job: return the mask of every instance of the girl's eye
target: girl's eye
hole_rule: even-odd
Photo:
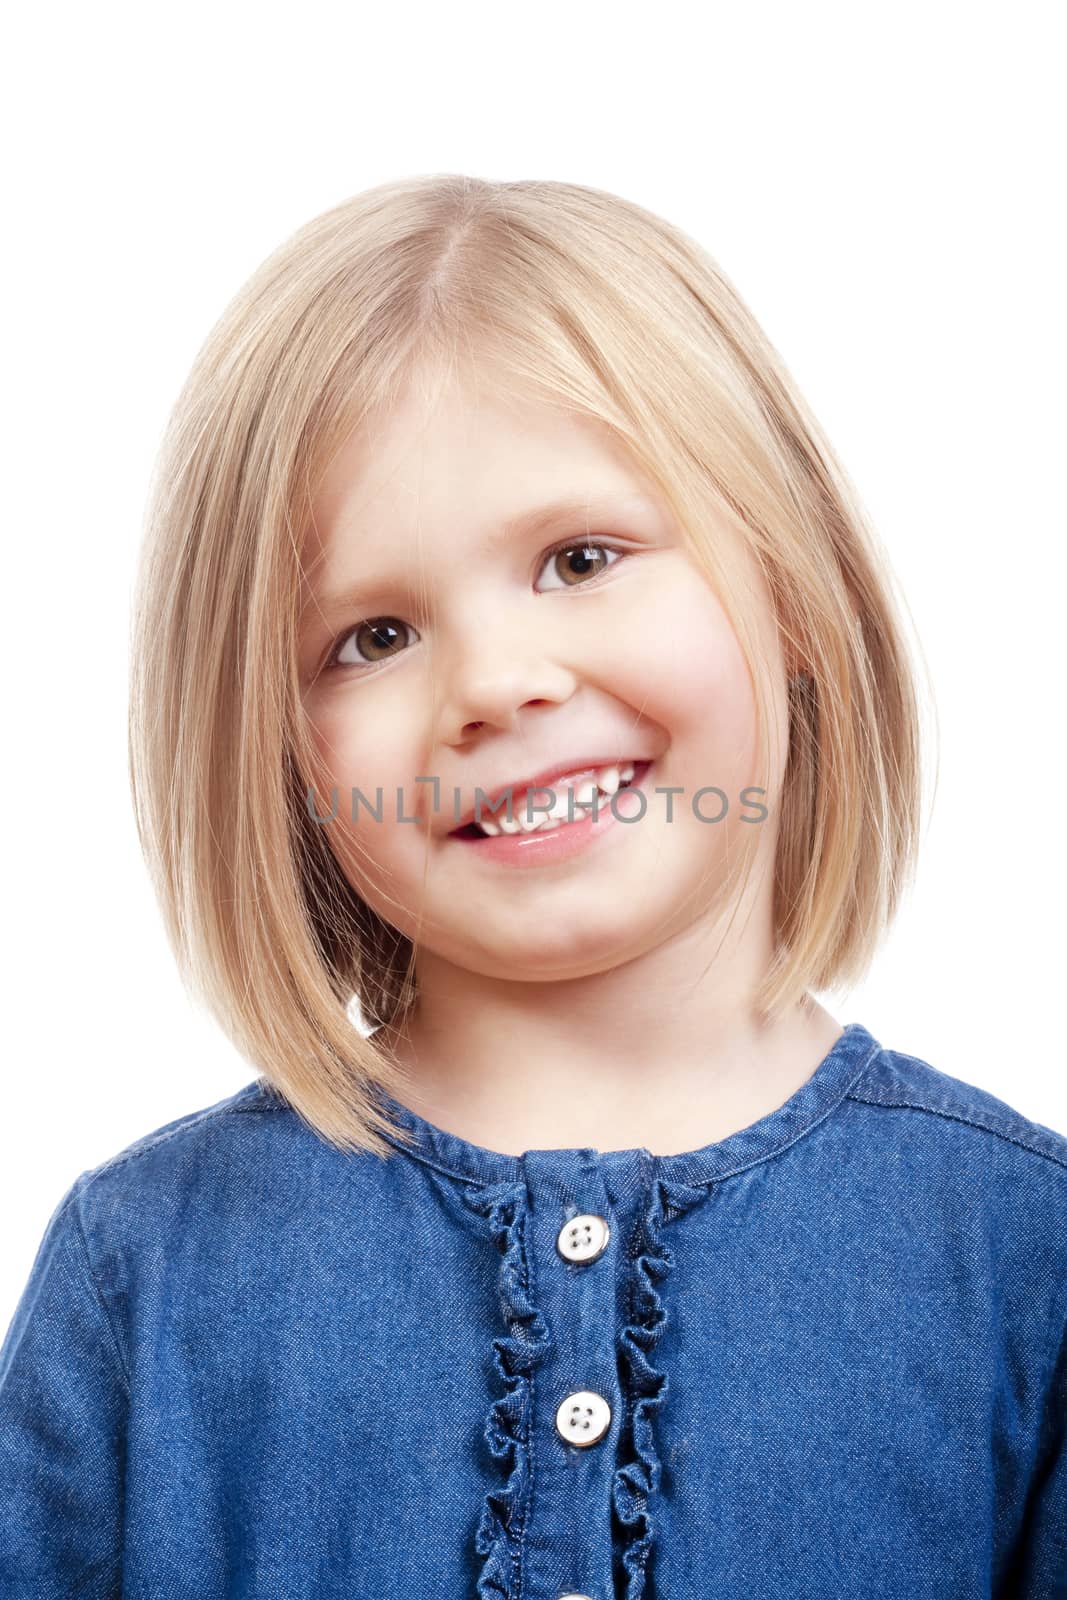
[[[416,636],[413,628],[398,617],[384,616],[363,621],[343,635],[331,652],[325,664],[326,668],[370,667],[402,652],[405,635]],[[544,561],[559,581],[557,588],[577,587],[598,576],[626,553],[597,541],[586,541],[581,543],[562,544],[547,552]]]
[[[619,559],[624,553],[597,541],[588,541],[578,544],[564,544],[547,553],[546,562],[550,564],[553,575],[562,579],[560,587],[575,587],[596,576],[613,564],[605,558],[611,556]]]
[[[327,666],[345,667],[358,665],[367,666],[389,658],[398,653],[396,647],[405,632],[411,635],[415,631],[400,619],[391,617],[381,617],[362,622],[343,636],[329,658]]]

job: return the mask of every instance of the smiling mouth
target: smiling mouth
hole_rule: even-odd
[[[509,837],[526,837],[555,831],[574,825],[565,818],[558,820],[555,827],[544,825],[547,820],[544,811],[537,811],[538,824],[528,828],[524,826],[510,831]],[[472,822],[448,834],[450,839],[476,841],[500,836],[500,832],[492,835],[476,822]],[[648,761],[633,762],[633,776],[618,785],[617,794],[640,784],[652,763]],[[581,805],[575,801],[573,807],[574,822],[581,822],[591,816],[591,807]],[[597,793],[598,809],[609,803],[611,796],[598,786]],[[516,821],[526,815],[525,803],[516,806],[513,801],[512,814]],[[546,790],[557,793],[558,779],[555,783],[536,787],[536,792],[543,796]],[[506,806],[495,814],[494,821],[507,815]],[[562,793],[566,794],[566,786],[562,786]]]

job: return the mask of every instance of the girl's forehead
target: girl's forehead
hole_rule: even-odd
[[[410,391],[391,409],[366,418],[341,444],[319,478],[313,501],[313,522],[322,546],[366,528],[368,536],[387,538],[406,527],[423,526],[427,531],[474,522],[487,534],[527,516],[537,505],[572,500],[576,504],[645,499],[664,509],[657,487],[611,428],[597,419],[523,395],[471,392],[463,386],[430,402],[419,392]]]

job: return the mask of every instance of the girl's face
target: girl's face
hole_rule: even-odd
[[[760,863],[773,856],[775,799],[786,752],[782,738],[772,741],[772,793],[742,796],[757,782],[754,694],[737,640],[715,595],[692,562],[663,503],[606,428],[546,406],[454,385],[439,406],[407,398],[374,434],[354,435],[335,459],[316,499],[299,651],[304,703],[318,753],[338,794],[336,820],[323,823],[350,883],[384,919],[438,958],[489,978],[522,980],[582,978],[639,957],[700,919],[744,833],[760,827]],[[603,768],[632,761],[645,796],[598,802],[599,823],[562,821],[553,832],[476,841],[456,833],[482,798],[510,789],[514,818],[526,819],[526,787],[543,775]],[[784,671],[765,589],[754,579],[761,644],[774,670],[776,727],[785,725]],[[381,822],[360,802],[352,820],[353,788],[375,807],[381,790]],[[333,796],[316,786],[316,811],[328,817]],[[554,777],[550,786],[566,812],[569,783]],[[568,502],[574,507],[537,522],[545,508]],[[540,806],[553,798],[543,787],[531,797]],[[762,800],[771,817],[754,824]]]

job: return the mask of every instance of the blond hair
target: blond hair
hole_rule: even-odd
[[[305,224],[265,261],[224,312],[199,352],[165,429],[149,497],[131,640],[130,774],[138,832],[182,976],[245,1055],[314,1130],[339,1149],[391,1152],[382,1131],[404,1138],[373,1100],[376,1085],[401,1099],[410,1085],[398,1061],[352,1023],[351,1001],[375,1024],[401,1020],[416,995],[413,946],[355,893],[308,810],[305,783],[316,762],[302,708],[297,656],[303,542],[317,483],[350,433],[396,402],[416,374],[462,359],[608,426],[661,488],[694,557],[718,593],[749,663],[765,740],[765,678],[727,553],[702,530],[709,506],[735,530],[767,582],[780,632],[806,674],[791,681],[789,742],[774,868],[775,959],[760,994],[768,1014],[793,1003],[807,991],[851,984],[864,973],[914,871],[921,820],[920,702],[893,577],[856,494],[772,345],[723,273],[695,242],[647,209],[603,191],[555,181],[492,182],[447,173],[392,182],[356,195]]]

